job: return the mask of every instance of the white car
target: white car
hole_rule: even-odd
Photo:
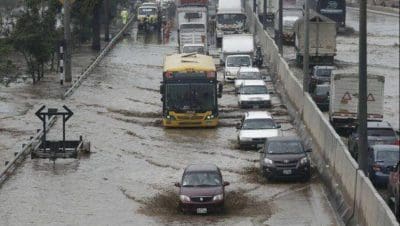
[[[227,81],[232,81],[236,79],[237,75],[237,73],[241,67],[251,67],[252,65],[252,60],[250,56],[251,55],[230,55],[226,57],[225,67],[224,76],[224,80]]]
[[[238,104],[240,108],[249,108],[254,107],[267,108],[271,107],[271,97],[267,89],[265,82],[262,80],[244,80],[239,88],[238,95]]]
[[[244,80],[262,80],[262,77],[260,72],[258,68],[254,67],[241,67],[238,72],[237,77],[234,83],[235,89],[238,90]]]
[[[256,147],[259,145],[263,145],[267,138],[281,136],[282,134],[280,128],[282,127],[278,124],[276,124],[270,113],[263,111],[254,111],[250,112],[246,112],[241,122],[237,125],[238,133],[238,143],[240,148],[252,147]]]

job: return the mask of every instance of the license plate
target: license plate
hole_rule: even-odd
[[[207,208],[197,208],[197,214],[206,214],[207,212]]]
[[[292,170],[283,170],[283,174],[288,175],[292,174]]]

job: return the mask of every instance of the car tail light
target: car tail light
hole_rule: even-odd
[[[394,145],[396,145],[400,146],[400,140],[396,140],[394,143]]]
[[[372,167],[373,170],[377,172],[380,171],[381,171],[381,166],[377,164],[374,164]]]

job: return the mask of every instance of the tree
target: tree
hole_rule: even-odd
[[[27,64],[27,71],[31,76],[34,84],[43,77],[45,68],[44,67],[45,63],[49,62],[55,50],[56,43],[59,38],[55,29],[55,8],[51,1],[52,0],[26,0],[27,9],[17,21],[17,23],[11,35],[12,43],[15,49],[23,55]]]

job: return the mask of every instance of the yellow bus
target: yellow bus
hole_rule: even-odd
[[[162,122],[165,127],[217,127],[219,114],[218,109],[218,103],[217,99],[222,96],[222,84],[217,79],[216,67],[211,56],[192,53],[188,54],[175,54],[166,56],[164,60],[163,76],[163,80],[160,87],[161,99],[163,103],[163,118]]]

